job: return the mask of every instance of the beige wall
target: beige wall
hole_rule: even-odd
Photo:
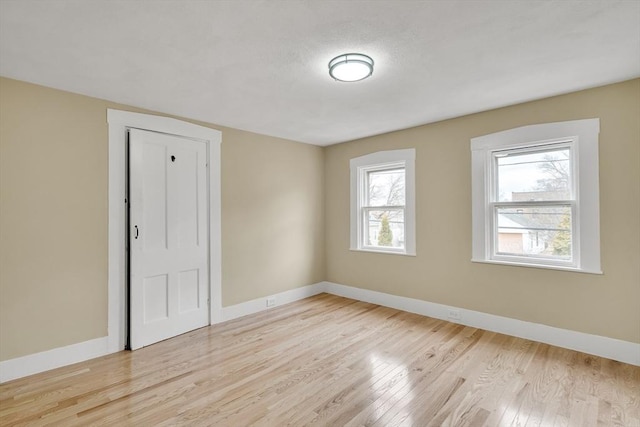
[[[107,233],[108,139],[106,108],[141,111],[133,108],[0,77],[0,361],[105,336],[107,332]],[[222,293],[225,306],[324,280],[323,152],[321,148],[251,133],[209,125],[223,131],[222,156]]]
[[[640,79],[626,82],[486,112],[328,147],[325,151],[327,281],[445,304],[547,325],[640,343]],[[525,125],[595,117],[601,120],[600,149],[601,248],[604,276],[530,268],[471,263],[471,217],[470,138]],[[416,175],[417,257],[412,257],[349,251],[349,159],[377,150],[416,147]]]
[[[325,271],[324,224],[323,197],[324,193],[323,150],[319,147],[223,128],[222,161],[222,260],[223,306],[231,305],[324,280]]]
[[[222,131],[222,195],[223,307],[324,280],[640,343],[640,165],[640,80],[627,82],[469,116],[325,148],[209,125]],[[106,108],[137,109],[0,77],[0,361],[105,336],[107,320],[107,187],[108,177]],[[593,117],[601,118],[600,153],[602,276],[536,269],[471,263],[470,168],[469,138],[523,125]],[[376,150],[416,147],[417,257],[349,252],[349,159]]]

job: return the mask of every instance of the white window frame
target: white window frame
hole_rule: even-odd
[[[600,260],[598,146],[599,132],[599,118],[524,126],[471,139],[472,163],[472,262],[479,262],[565,270],[596,274],[602,274]],[[541,258],[498,255],[495,246],[497,227],[494,210],[497,205],[510,205],[498,201],[494,193],[496,186],[495,160],[497,152],[512,151],[538,150],[548,147],[559,146],[563,144],[571,148],[573,190],[571,199],[557,203],[571,206],[572,214],[572,261]],[[544,205],[551,205],[555,202],[539,202]]]
[[[502,150],[492,150],[491,155],[490,186],[490,197],[487,205],[489,217],[487,223],[489,234],[489,254],[491,259],[497,261],[528,263],[540,263],[551,266],[577,268],[577,262],[580,258],[579,236],[576,219],[579,215],[579,207],[576,201],[576,171],[575,140],[565,138],[553,141],[546,141],[516,148],[509,148]],[[498,216],[496,212],[498,208],[525,208],[546,207],[550,206],[569,207],[571,214],[572,258],[568,260],[509,254],[498,254],[497,242],[499,233]],[[569,148],[571,169],[569,188],[571,194],[567,199],[548,201],[512,201],[502,202],[498,200],[498,178],[497,164],[498,158],[504,155],[513,155],[542,152],[551,149],[563,149]]]
[[[408,149],[381,151],[350,159],[350,250],[370,252],[415,256],[416,252],[415,227],[415,149]],[[364,245],[364,212],[367,208],[365,204],[367,172],[378,171],[405,168],[405,199],[404,212],[405,248],[385,248]]]

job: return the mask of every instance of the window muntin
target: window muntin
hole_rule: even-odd
[[[472,261],[477,262],[557,269],[597,274],[602,274],[600,259],[599,193],[598,155],[599,119],[595,118],[525,126],[477,137],[471,139],[472,169]]]
[[[357,250],[415,255],[415,234],[414,167],[415,149],[377,152],[351,160],[351,250]]]
[[[575,234],[573,226],[575,214],[577,208],[574,197],[576,193],[573,170],[573,140],[567,140],[533,147],[491,151],[493,176],[490,202],[491,222],[489,227],[491,247],[491,260],[521,261],[536,260],[540,262],[575,267],[577,259],[572,242]]]

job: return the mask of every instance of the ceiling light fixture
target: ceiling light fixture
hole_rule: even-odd
[[[329,62],[329,73],[331,77],[338,81],[349,82],[353,82],[362,80],[372,75],[374,62],[372,58],[366,55],[357,53],[341,54],[333,59]]]

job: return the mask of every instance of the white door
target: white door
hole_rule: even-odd
[[[209,324],[207,198],[206,143],[155,132],[131,129],[129,133],[130,247],[130,344],[133,350],[189,331]]]

